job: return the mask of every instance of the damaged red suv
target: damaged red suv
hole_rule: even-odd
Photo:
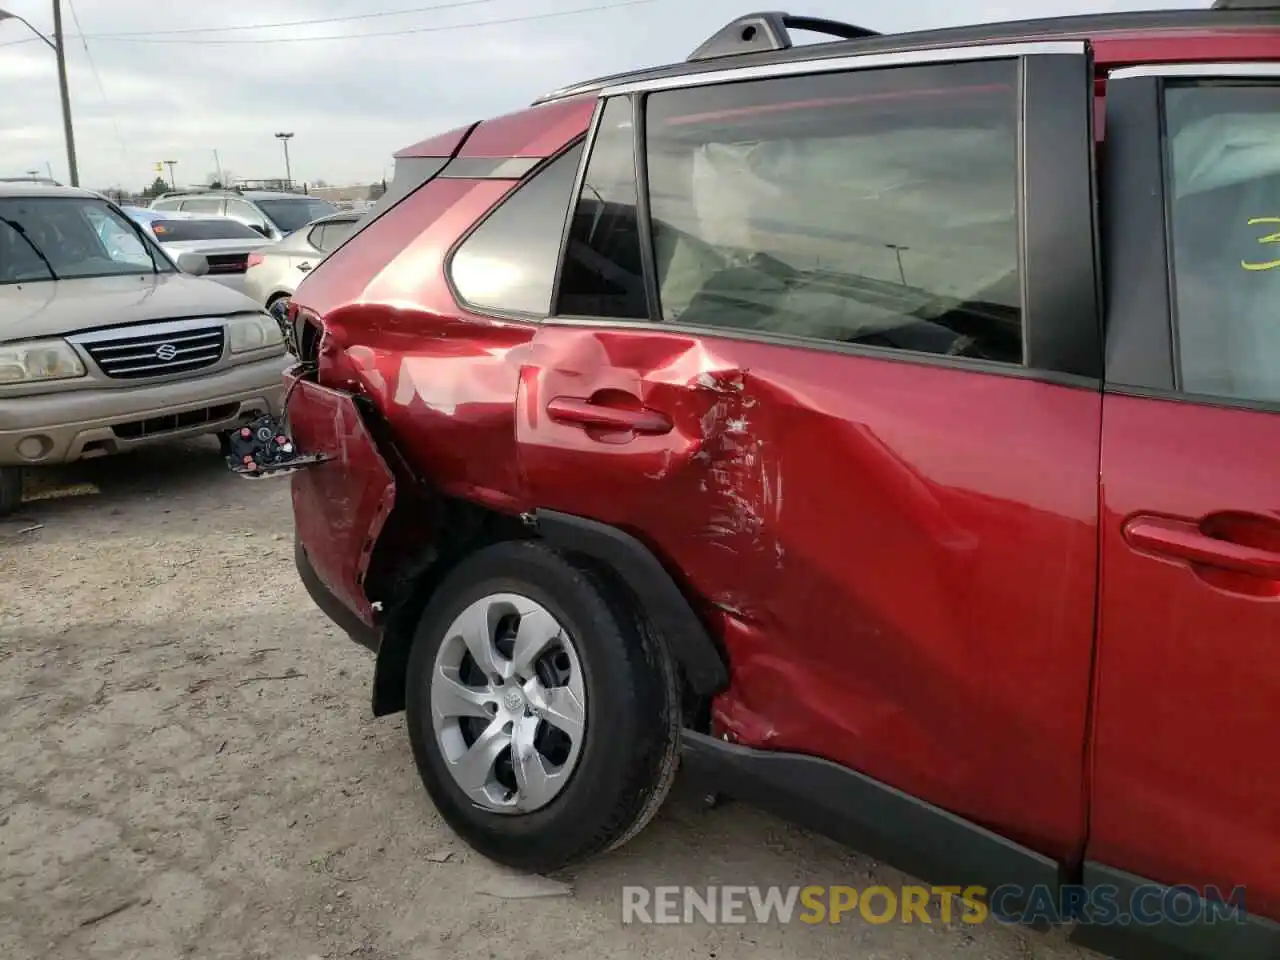
[[[767,807],[941,884],[1020,892],[991,908],[1016,917],[1038,890],[1095,908],[1110,895],[1123,907],[1077,930],[1146,939],[1199,956],[1280,957],[1280,272],[1280,6],[1080,17],[887,36],[844,24],[763,13],[736,20],[680,64],[585,83],[401,151],[389,195],[298,288],[291,317],[298,355],[287,409],[297,449],[320,459],[292,473],[299,572],[318,605],[376,655],[373,713],[404,711],[425,788],[447,821],[483,854],[517,867],[547,870],[627,842],[658,809],[680,763],[716,791]],[[793,46],[788,30],[827,32],[830,42]]]

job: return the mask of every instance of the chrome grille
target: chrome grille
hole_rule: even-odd
[[[106,376],[121,379],[136,379],[172,375],[196,370],[213,365],[222,357],[225,345],[225,328],[222,323],[206,319],[195,321],[181,321],[90,332],[73,337],[72,341],[82,346]]]

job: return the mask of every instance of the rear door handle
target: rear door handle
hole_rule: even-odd
[[[559,396],[549,402],[546,409],[549,417],[559,422],[631,432],[648,435],[661,435],[671,431],[673,425],[666,417],[657,411],[646,409],[633,410],[594,403],[587,400]]]
[[[1124,537],[1130,545],[1148,552],[1192,563],[1234,571],[1265,579],[1280,580],[1280,553],[1249,546],[1209,536],[1203,533],[1193,523],[1154,517],[1139,517],[1128,522],[1124,528]]]

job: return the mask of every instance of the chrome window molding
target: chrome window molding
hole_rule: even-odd
[[[1026,57],[1034,55],[1084,55],[1087,45],[1082,41],[1045,41],[1039,42],[976,44],[959,47],[926,49],[888,53],[831,57],[734,67],[706,72],[691,73],[602,86],[597,94],[601,99],[618,95],[780,77],[871,69]]]
[[[1280,77],[1280,62],[1270,61],[1234,62],[1155,64],[1115,69],[1108,74],[1108,80],[1158,77],[1217,78],[1268,78]]]

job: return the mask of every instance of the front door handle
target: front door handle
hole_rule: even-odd
[[[302,272],[306,272],[312,269],[312,264],[304,262],[297,265],[297,269]]]
[[[578,398],[558,397],[549,402],[546,409],[549,417],[559,422],[647,435],[659,435],[671,432],[672,423],[659,412],[648,409],[627,409],[596,403]]]
[[[1125,540],[1132,546],[1148,552],[1191,563],[1228,570],[1270,580],[1280,580],[1280,553],[1222,539],[1204,534],[1194,523],[1157,517],[1140,517],[1130,520],[1124,527]]]

